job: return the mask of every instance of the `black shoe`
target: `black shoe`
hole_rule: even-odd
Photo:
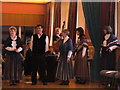
[[[62,82],[58,85],[64,85],[64,83]]]
[[[47,82],[43,82],[43,85],[48,85]]]
[[[14,81],[17,83],[20,83],[20,81],[18,80]]]
[[[76,82],[74,83],[79,84],[80,80],[76,80]]]
[[[64,82],[64,85],[69,85],[69,81],[68,80]]]
[[[11,80],[9,84],[11,86],[15,86],[16,84],[14,80]]]
[[[10,83],[9,86],[13,86],[13,83]]]
[[[86,81],[81,81],[77,84],[86,84]]]
[[[64,85],[65,81],[63,81],[59,84],[61,85]]]
[[[36,82],[32,82],[31,86],[32,85],[36,85],[37,83]]]
[[[13,86],[16,86],[16,83],[13,83]]]

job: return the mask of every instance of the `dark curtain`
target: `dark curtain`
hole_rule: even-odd
[[[92,79],[95,80],[99,80],[100,76],[99,77],[100,61],[100,50],[101,46],[102,32],[102,28],[106,26],[106,25],[110,25],[113,29],[114,32],[115,22],[115,3],[113,2],[84,2],[82,3],[83,7],[84,15],[85,15],[86,25],[88,29],[89,34],[92,42],[92,44],[94,47],[95,48],[94,59],[92,63]]]
[[[50,38],[50,30],[51,32],[50,28],[51,30],[50,21],[50,15],[51,7],[51,3],[49,3],[47,4],[47,8],[46,12],[47,10],[46,15],[46,25],[45,30],[46,36],[47,34]]]
[[[92,43],[92,44],[94,47],[95,51],[94,56],[94,60],[92,62],[92,80],[95,80],[93,81],[99,80],[99,69],[100,55],[101,40],[101,36],[100,38],[101,34],[101,12],[100,14],[101,10],[100,7],[100,2],[83,2],[82,5],[83,5],[83,9],[85,17],[85,19],[88,30]]]
[[[110,25],[112,27],[113,31],[114,34],[115,30],[115,2],[101,2],[101,8],[102,22],[102,28],[104,28],[106,26]]]
[[[54,7],[54,16],[53,29],[55,30],[56,27],[59,27],[60,29],[61,25],[61,2],[55,2]]]
[[[75,43],[75,39],[76,33],[75,35],[76,31],[75,33],[76,26],[77,14],[77,2],[70,2],[69,12],[68,21],[68,30],[70,30],[70,36],[73,42],[73,45]]]

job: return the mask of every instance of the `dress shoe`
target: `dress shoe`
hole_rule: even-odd
[[[48,85],[47,82],[43,82],[43,85]]]
[[[36,85],[37,83],[36,82],[32,82],[31,86],[32,85]]]
[[[64,82],[64,85],[69,85],[69,81],[68,80]]]
[[[64,85],[65,81],[63,81],[58,85]]]
[[[14,81],[17,83],[20,83],[20,81],[18,80]]]
[[[63,81],[62,83],[61,81],[60,85],[64,85]]]
[[[15,86],[16,85],[15,81],[10,81],[9,85],[11,86]]]

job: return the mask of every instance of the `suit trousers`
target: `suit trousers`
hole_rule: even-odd
[[[47,75],[46,74],[46,64],[45,55],[44,54],[40,55],[42,54],[33,54],[32,57],[32,61],[31,65],[32,63],[31,67],[32,65],[31,70],[32,68],[31,77],[31,81],[36,83],[37,81],[37,72],[41,72],[40,73],[40,75],[42,82],[46,82]],[[39,70],[40,71],[38,71],[38,70]]]

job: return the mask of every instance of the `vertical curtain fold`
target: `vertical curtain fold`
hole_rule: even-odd
[[[47,12],[46,17],[46,23],[45,32],[50,38],[50,33],[51,29],[50,31],[51,27],[50,25],[51,23],[50,24],[51,17],[50,19],[51,7],[51,3],[48,3],[47,5],[47,9],[46,12],[47,10],[46,14]]]
[[[101,13],[102,17],[101,15],[102,23],[102,28],[104,28],[104,27],[109,25],[113,28],[113,32],[115,32],[115,2],[101,2]]]
[[[100,76],[99,78],[100,61],[100,56],[101,40],[101,36],[102,28],[106,26],[107,25],[113,26],[112,27],[114,32],[115,24],[114,26],[115,20],[115,2],[82,2],[84,14],[85,15],[85,19],[88,30],[92,43],[92,45],[93,45],[95,49],[94,58],[92,65],[92,79],[95,80],[99,80]]]
[[[76,27],[77,13],[77,2],[70,2],[69,12],[68,23],[68,30],[70,30],[70,36],[73,41],[73,45],[75,42],[75,31]]]
[[[110,6],[109,4],[109,18],[108,21],[109,19],[109,24],[113,29],[113,33],[115,33],[115,2],[109,2]]]
[[[92,63],[92,80],[99,80],[99,69],[100,55],[101,40],[101,36],[100,38],[101,34],[101,15],[100,10],[101,12],[100,6],[100,2],[82,2],[84,14],[85,15],[85,19],[89,34],[93,45],[95,50],[94,57],[94,59]]]
[[[55,29],[57,27],[61,27],[61,2],[55,2],[54,7],[54,16],[53,29]]]

